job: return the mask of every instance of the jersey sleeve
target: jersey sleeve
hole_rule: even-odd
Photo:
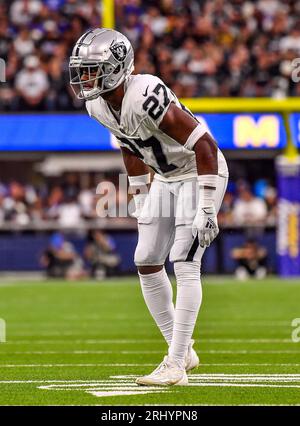
[[[131,122],[138,124],[142,124],[144,129],[148,129],[149,133],[158,129],[161,122],[168,109],[171,102],[179,103],[173,92],[164,84],[162,80],[157,77],[150,75],[140,75],[136,82],[131,89],[133,93],[131,97],[132,101],[130,106],[131,114],[127,114],[131,118]]]
[[[158,128],[161,122],[169,107],[170,103],[175,101],[175,96],[167,86],[158,78],[155,76],[149,85],[149,89],[147,95],[143,100],[142,107],[145,119],[145,124],[150,128],[154,130]]]

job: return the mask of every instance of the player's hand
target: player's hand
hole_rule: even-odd
[[[212,205],[204,206],[199,205],[197,212],[192,225],[192,232],[195,237],[198,233],[199,242],[201,247],[208,247],[216,237],[218,235],[219,231],[216,212],[215,207],[213,203],[210,204]]]
[[[141,213],[145,203],[146,198],[148,194],[141,194],[143,193],[139,194],[133,195],[135,206],[135,210],[131,215],[137,219],[140,217]]]

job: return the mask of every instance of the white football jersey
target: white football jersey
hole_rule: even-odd
[[[190,113],[179,101],[174,93],[157,77],[147,74],[131,75],[125,83],[125,92],[119,117],[113,113],[109,106],[101,97],[86,102],[86,107],[89,115],[111,131],[118,141],[120,146],[125,147],[134,153],[146,164],[150,166],[156,173],[156,178],[166,181],[176,181],[197,176],[197,171],[194,151],[189,150],[158,128],[171,102]],[[219,174],[224,175],[227,171],[226,161],[219,149],[218,156]],[[198,120],[202,125],[208,129],[205,123]]]

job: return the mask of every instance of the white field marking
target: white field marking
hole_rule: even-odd
[[[45,368],[68,367],[130,367],[157,366],[157,364],[150,363],[144,364],[143,363],[139,364],[129,363],[131,364],[125,363],[95,363],[65,364],[60,364],[54,363],[56,364],[0,364],[0,369],[3,368]]]
[[[201,353],[212,354],[299,354],[300,352],[300,351],[286,350],[209,350],[205,351],[201,351]]]
[[[155,386],[151,387],[140,387],[135,384],[135,380],[136,376],[131,376],[124,379],[126,380],[117,378],[112,379],[100,380],[97,383],[93,382],[82,384],[66,382],[65,384],[55,384],[38,386],[38,389],[44,390],[67,391],[83,391],[94,396],[99,397],[122,396],[136,395],[141,394],[158,393],[169,392],[171,388],[163,388]]]
[[[200,367],[203,366],[286,366],[295,367],[300,366],[300,363],[201,363],[200,361]]]
[[[68,332],[73,330],[75,324],[79,324],[81,329],[88,329],[92,327],[90,326],[96,327],[99,323],[108,322],[107,326],[115,326],[115,324],[112,324],[112,321],[125,321],[141,327],[150,322],[145,319],[133,318],[129,317],[125,318],[120,318],[104,317],[94,322],[90,321],[83,322],[79,320],[75,322],[73,321],[66,325],[66,321],[62,319],[61,321],[55,321],[38,322],[38,326],[37,329],[46,331],[51,330],[55,328],[63,327],[63,330]],[[14,329],[21,330],[20,333],[31,331],[32,327],[36,327],[37,321],[28,322],[22,323],[19,321],[11,321],[10,324],[11,328]]]
[[[61,383],[65,384],[69,381],[63,380],[0,380],[0,385],[3,384],[37,384],[42,383],[40,384],[47,383]],[[72,383],[82,383],[86,384],[86,380],[78,379],[74,380],[71,380]],[[92,383],[97,383],[100,381],[91,379],[90,378],[89,383],[94,384]]]
[[[209,321],[199,324],[203,331],[207,329],[218,327],[218,328],[223,327],[232,326],[237,327],[239,324],[241,328],[250,327],[283,327],[290,326],[290,322],[286,321],[247,321],[242,318],[235,321]],[[54,332],[53,330],[49,331],[47,329],[64,324],[63,318],[61,321],[51,322],[48,321],[44,322],[39,322],[39,328],[45,328],[46,330],[39,331],[38,335],[75,335],[79,333],[73,331],[74,326],[70,324],[70,328],[68,331],[64,325],[64,330]],[[31,324],[36,324],[36,322],[29,322],[21,323],[18,321],[11,321],[10,324],[15,324],[15,326],[18,331],[17,335],[33,335],[31,328],[27,326]],[[135,321],[134,326],[139,328],[150,322],[146,319],[137,319],[129,317],[120,319],[121,320]],[[115,317],[101,317],[99,321],[107,321],[106,330],[112,320],[115,320]],[[88,321],[86,322],[80,321],[80,328],[84,327],[91,328],[92,324]],[[83,333],[90,335],[95,335],[95,332],[86,331]],[[19,332],[20,328],[24,328],[25,330]],[[42,327],[43,323],[45,327]]]
[[[232,326],[243,328],[248,326],[251,327],[285,327],[290,325],[290,321],[247,321],[242,318],[235,321],[206,321],[198,325],[204,330],[207,328],[223,327]],[[103,316],[96,321],[107,321],[107,326],[109,326],[109,322],[117,320],[123,321],[125,320],[129,322],[135,322],[134,326],[142,326],[145,324],[149,324],[149,320],[146,318],[137,318],[129,316],[127,317],[118,317],[120,318]],[[59,321],[52,321],[48,320],[43,322],[39,320],[39,329],[45,329],[45,333],[48,331],[46,330],[55,326],[60,326],[64,325],[63,329],[67,332],[71,331],[73,328],[74,321],[71,321],[68,327],[65,326],[66,322],[63,318]],[[30,333],[32,325],[36,325],[36,321],[28,321],[24,322],[16,321],[11,320],[10,323],[12,328],[15,327],[19,330],[20,329],[25,329],[20,333],[26,333],[26,328]],[[82,317],[81,320],[78,317],[78,322],[80,322],[80,327],[83,328],[87,327],[88,329],[92,324],[95,325],[90,321],[84,321]],[[64,332],[62,329],[62,333]]]
[[[254,383],[256,384],[246,383],[241,384],[239,383],[199,383],[195,384],[189,384],[189,386],[204,387],[254,387],[275,388],[299,388],[300,390],[300,384],[298,385],[290,385],[282,384],[278,385],[274,384],[262,384]]]
[[[159,343],[164,344],[164,341],[161,339],[76,339],[68,341],[61,339],[45,339],[41,340],[29,339],[17,340],[7,341],[6,344],[16,345],[21,344],[42,344],[40,345],[49,344],[86,344],[90,345],[97,344],[133,344],[142,343],[140,344],[149,343]]]
[[[7,281],[1,281],[0,287],[34,287],[55,287],[53,286],[62,287],[62,281],[56,282],[56,280],[50,281],[36,277],[22,277],[22,281],[20,281],[20,277],[6,277]],[[71,284],[73,288],[79,288],[85,286],[98,287],[99,283],[91,280],[87,280],[82,283],[75,283],[75,282]],[[133,284],[138,286],[138,282],[122,281],[114,282],[114,287],[120,286],[129,285]],[[101,287],[105,286],[112,286],[111,281],[101,282]]]
[[[80,380],[6,380],[0,381],[0,384],[39,384],[38,389],[52,391],[83,391],[97,397],[101,397],[131,395],[154,393],[167,393],[175,388],[165,387],[139,387],[134,382],[136,375],[125,375],[111,376],[107,379],[101,380],[90,380],[88,381]],[[300,374],[225,374],[194,374],[189,376],[189,387],[242,387],[289,388],[300,389]]]
[[[122,314],[118,315],[93,315],[64,316],[52,318],[39,321],[39,327],[44,326],[49,327],[53,325],[64,324],[69,321],[72,322],[78,320],[83,326],[91,324],[90,320],[97,320],[101,321],[106,320],[131,320],[149,322],[148,318],[143,316],[126,315]],[[275,326],[290,325],[290,322],[285,320],[250,320],[243,318],[238,318],[235,320],[224,320],[215,318],[213,319],[206,318],[208,319],[202,319],[199,324],[202,327],[210,326],[229,325],[235,325],[241,324],[241,326],[246,325],[252,326],[259,325]],[[19,327],[26,327],[26,325],[35,325],[37,320],[33,319],[24,321],[26,322],[22,322],[17,318],[11,319],[10,323]]]
[[[15,333],[11,328],[10,330],[11,334],[15,337],[22,336],[20,337],[27,336],[37,337],[44,336],[76,336],[84,334],[84,335],[91,336],[95,336],[97,335],[102,331],[97,328],[99,332],[90,332],[86,330],[82,331],[83,332],[69,331],[50,331],[52,332],[44,331],[39,331],[35,332],[29,331],[19,332],[19,330]],[[144,325],[142,324],[136,325],[135,323],[134,327],[144,327]],[[95,326],[90,325],[89,328],[95,328]],[[75,326],[71,328],[74,330]],[[107,328],[104,330],[107,331]]]
[[[219,338],[221,339],[213,338],[204,339],[206,338],[202,339],[197,340],[200,344],[202,342],[213,343],[293,343],[291,338],[275,339],[269,338],[265,338],[245,339],[226,339]]]
[[[40,323],[36,328],[36,322],[31,325],[31,326],[27,324],[23,326],[19,326],[17,322],[15,325],[10,324],[10,328],[13,335],[23,336],[32,335],[59,335],[92,335],[90,336],[98,335],[111,329],[114,330],[117,324],[116,323],[112,324],[112,319],[103,318],[101,321],[95,323],[91,322],[84,324],[79,322],[70,324],[70,326],[66,327],[63,324],[63,319],[62,322],[52,323],[46,326],[40,326]],[[149,321],[133,320],[128,319],[120,321],[123,323],[125,322],[127,326],[133,327],[136,329],[140,329],[145,330],[146,327],[149,326]],[[56,330],[61,330],[62,331],[53,331]],[[105,326],[102,325],[105,323]],[[78,330],[80,331],[73,331]]]
[[[296,373],[291,374],[287,373],[283,374],[278,373],[272,374],[247,373],[233,374],[217,373],[212,374],[195,374],[188,376],[192,381],[200,379],[203,380],[211,380],[211,379],[224,381],[224,379],[234,381],[239,380],[250,381],[248,380],[255,381],[267,380],[276,381],[283,381],[287,380],[292,381],[300,381],[300,374]]]
[[[102,391],[104,392],[97,391],[93,391],[87,392],[94,396],[98,397],[121,396],[129,396],[141,394],[158,393],[162,393],[162,391],[154,390],[150,391],[152,390],[147,389],[147,387],[142,388],[144,389],[139,390],[135,389],[136,390],[127,390],[117,391],[119,390],[111,391]]]
[[[110,354],[119,354],[123,355],[136,354],[162,354],[163,350],[158,351],[150,350],[146,351],[132,350],[133,351],[127,350],[75,350],[73,351],[24,351],[4,352],[0,353],[0,355],[7,356],[8,354],[13,355],[27,354],[34,355],[78,355],[103,354],[101,355]],[[203,354],[212,354],[216,355],[229,354],[293,354],[300,354],[300,351],[294,350],[201,350],[200,353]]]
[[[44,336],[46,337],[51,336],[77,336],[81,334],[92,336],[99,334],[99,329],[98,333],[91,331],[85,330],[80,332],[72,331],[46,331],[42,330],[34,332],[32,330],[24,331],[19,332],[19,328],[15,331],[11,329],[11,334],[15,337],[37,336],[35,337]],[[205,334],[215,334],[215,328],[209,330],[204,327],[203,326],[202,331]],[[140,323],[140,322],[133,325],[134,328],[144,328],[146,323]],[[89,329],[94,328],[95,330],[95,325],[89,324]],[[280,327],[290,327],[289,323],[285,324]],[[216,325],[216,329],[221,327]],[[242,328],[245,328],[244,323]],[[250,325],[251,329],[254,326]],[[107,326],[105,330],[106,332],[108,327]],[[71,328],[74,330],[74,327]],[[148,321],[147,324],[148,326]]]
[[[161,339],[77,339],[68,341],[61,339],[48,339],[42,340],[26,339],[24,340],[18,340],[8,341],[5,343],[11,345],[28,344],[32,345],[59,344],[85,344],[89,345],[104,344],[139,344],[149,343],[153,344],[157,343],[164,344],[164,341]],[[197,340],[198,344],[205,343],[247,343],[251,344],[262,343],[294,343],[291,338],[277,339],[260,338],[254,339],[235,339],[202,338]]]
[[[126,315],[119,315],[113,316],[103,315],[101,316],[94,316],[90,317],[86,316],[74,318],[73,319],[69,318],[62,317],[58,318],[56,317],[55,321],[52,319],[46,319],[43,321],[39,321],[38,324],[39,328],[48,328],[59,325],[64,325],[64,328],[70,328],[74,322],[79,322],[82,327],[87,327],[91,325],[91,323],[98,322],[116,320],[136,321],[138,323],[142,322],[144,323],[149,322],[145,317]],[[16,327],[28,329],[33,325],[37,324],[37,320],[27,320],[23,323],[18,319],[9,321],[11,325]]]
[[[197,380],[202,379],[200,380],[211,379],[219,379],[221,380],[226,379],[230,379],[234,380],[239,379],[244,379],[248,380],[250,378],[256,379],[256,378],[260,379],[265,378],[263,379],[286,378],[294,378],[300,381],[300,373],[287,373],[283,374],[279,373],[270,373],[265,374],[255,373],[236,373],[238,374],[232,373],[195,373],[188,376],[190,380]],[[137,377],[133,374],[128,374],[126,375],[114,375],[110,376],[110,379],[119,379],[124,381],[132,378]]]
[[[190,381],[189,386],[194,387],[240,387],[289,388],[300,389],[300,374],[195,374],[188,377]],[[136,375],[123,375],[121,376],[111,376],[105,380],[99,380],[98,382],[90,381],[86,383],[77,383],[70,381],[63,383],[38,386],[38,389],[56,391],[68,390],[79,391],[83,391],[97,397],[117,396],[128,395],[134,395],[148,393],[166,393],[171,391],[170,387],[138,387],[134,382]]]
[[[157,366],[157,363],[141,363],[137,364],[133,363],[71,363],[66,364],[58,363],[54,363],[50,364],[0,364],[0,368],[41,368],[70,367],[140,367],[147,366],[151,367],[153,366]],[[211,367],[209,366],[232,367],[241,367],[245,366],[250,367],[279,367],[299,367],[300,363],[200,363],[200,368],[203,366]]]
[[[123,355],[130,354],[161,354],[164,352],[162,351],[150,351],[152,350],[146,351],[121,351],[117,350],[113,351],[109,350],[98,350],[92,351],[80,350],[77,350],[73,351],[24,351],[4,352],[0,353],[0,355],[7,356],[8,354],[13,355],[27,354],[34,355],[44,355],[42,354],[48,355],[55,354],[53,355],[62,354],[76,355],[93,354],[125,354]]]

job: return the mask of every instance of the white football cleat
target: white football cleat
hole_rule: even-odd
[[[150,374],[136,379],[136,384],[140,385],[149,386],[168,386],[177,385],[181,386],[188,385],[188,378],[184,367],[180,366],[181,365],[174,360],[172,360],[169,356],[165,356],[163,362]]]
[[[186,372],[188,372],[195,368],[197,368],[199,365],[199,358],[196,352],[193,348],[194,340],[191,340],[190,344],[189,344],[187,353],[185,357],[185,368]]]

